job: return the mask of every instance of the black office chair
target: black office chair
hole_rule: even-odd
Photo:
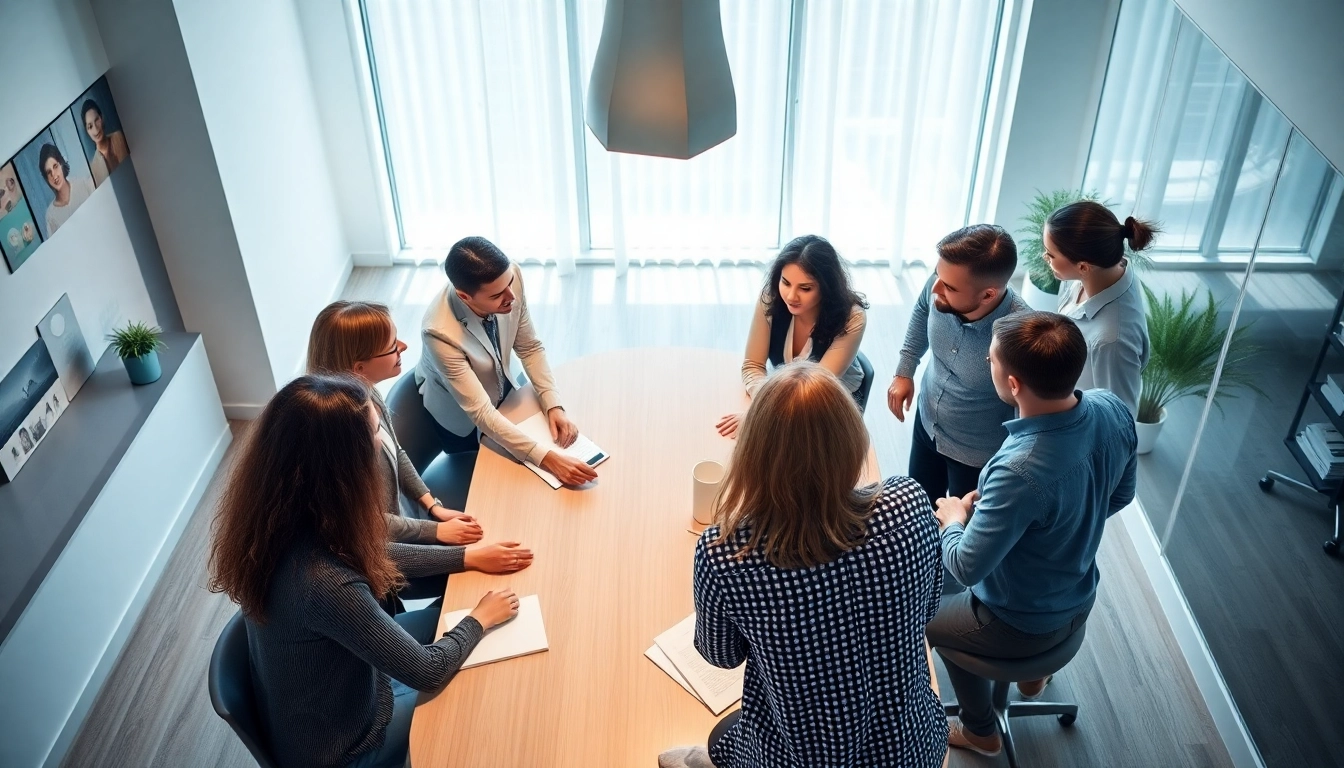
[[[864,375],[860,385],[855,394],[855,399],[862,412],[866,411],[866,406],[875,376],[875,372],[868,358],[860,351],[856,356]]]
[[[211,702],[217,714],[230,726],[252,755],[261,768],[277,768],[277,764],[266,748],[266,740],[260,725],[254,694],[246,629],[241,611],[232,617],[222,631],[211,657],[208,674],[208,688]]]
[[[1056,715],[1061,725],[1071,727],[1077,718],[1078,705],[1067,702],[1026,701],[1008,702],[1009,689],[1014,682],[1038,680],[1057,672],[1070,662],[1081,647],[1085,633],[1085,624],[1061,644],[1041,654],[1023,659],[998,659],[945,648],[934,648],[944,660],[981,677],[993,681],[992,699],[997,725],[1010,768],[1017,768],[1018,764],[1009,724],[1010,718],[1040,715]],[[958,716],[961,709],[958,704],[945,704],[946,716]]]
[[[433,416],[426,410],[414,379],[414,371],[403,375],[393,386],[387,398],[387,404],[397,439],[433,495],[441,500],[447,508],[461,510],[465,508],[477,452],[442,454],[441,445],[433,424]],[[419,504],[409,503],[403,498],[402,509],[404,515],[424,519],[428,516],[426,512]]]

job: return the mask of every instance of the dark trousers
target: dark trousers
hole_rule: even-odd
[[[442,607],[442,599],[420,610],[402,612],[393,617],[395,622],[399,625],[418,642],[424,645],[432,644],[438,636],[437,627]]]
[[[977,489],[981,468],[960,463],[939,453],[932,437],[925,428],[916,406],[913,427],[913,437],[909,465],[909,476],[923,488],[929,497],[931,505],[936,506],[937,499],[946,496],[963,496]]]
[[[439,439],[443,453],[447,454],[479,451],[480,444],[479,430],[473,429],[467,436],[460,436],[453,433],[439,424],[436,420],[430,419],[433,427]]]
[[[1029,634],[1020,631],[998,618],[968,590],[956,594],[944,595],[937,616],[927,625],[926,634],[929,644],[935,648],[949,648],[992,658],[1019,659],[1037,655],[1057,646],[1084,625],[1090,609],[1084,610],[1063,626],[1044,634]],[[960,708],[960,720],[965,728],[980,736],[989,736],[996,732],[995,718],[992,706],[992,682],[966,671],[944,658],[944,662]]]
[[[916,406],[913,427],[913,437],[909,465],[909,476],[921,486],[929,497],[931,506],[936,507],[937,499],[946,496],[964,496],[977,488],[981,469],[961,463],[942,455],[937,451],[934,440],[924,427]],[[942,595],[958,593],[965,588],[944,568],[942,586]]]

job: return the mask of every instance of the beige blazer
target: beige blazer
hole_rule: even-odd
[[[547,451],[525,435],[493,406],[501,394],[494,362],[494,351],[481,319],[461,301],[449,283],[431,302],[422,321],[422,356],[416,371],[416,379],[426,408],[439,424],[454,434],[466,435],[477,427],[518,459],[540,464]],[[512,265],[517,302],[509,314],[497,316],[503,370],[515,389],[519,384],[511,366],[515,352],[535,390],[544,412],[561,405],[541,341],[535,334],[530,318],[520,269]]]

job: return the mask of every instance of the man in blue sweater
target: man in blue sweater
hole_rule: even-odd
[[[1021,417],[1004,423],[1009,436],[981,472],[978,489],[964,496],[938,499],[936,513],[940,525],[943,562],[949,573],[970,590],[943,597],[939,612],[926,629],[930,645],[1004,659],[1031,657],[1057,646],[1082,627],[1094,602],[1099,576],[1095,561],[1107,518],[1133,501],[1136,482],[1136,435],[1131,413],[1115,395],[1105,390],[1074,391],[1088,354],[1085,339],[1072,320],[1052,312],[1025,312],[996,320],[989,355],[993,383],[1000,398],[1016,407]],[[991,683],[948,662],[946,666],[960,706],[960,722],[952,722],[949,744],[993,756],[1003,748],[991,705]],[[1048,680],[1018,683],[1024,698],[1038,698]]]

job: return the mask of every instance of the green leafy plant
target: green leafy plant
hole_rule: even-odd
[[[1049,216],[1060,208],[1078,201],[1098,201],[1110,208],[1110,203],[1101,199],[1096,192],[1084,192],[1077,190],[1061,190],[1045,193],[1039,191],[1027,207],[1027,213],[1021,220],[1024,226],[1017,231],[1017,244],[1019,257],[1027,271],[1027,278],[1039,289],[1048,294],[1058,294],[1060,283],[1051,270],[1044,257],[1043,229]],[[1126,257],[1132,267],[1145,268],[1151,264],[1151,260],[1146,254],[1133,252],[1125,245]]]
[[[121,329],[116,329],[106,337],[118,355],[122,359],[143,357],[153,351],[165,349],[166,345],[161,338],[162,331],[157,327],[153,327],[141,322],[134,322]]]
[[[1185,397],[1207,397],[1227,330],[1218,323],[1219,304],[1205,291],[1206,301],[1202,309],[1195,308],[1198,294],[1182,290],[1179,302],[1167,295],[1159,299],[1147,285],[1143,288],[1147,302],[1147,322],[1150,344],[1150,358],[1142,373],[1142,384],[1137,421],[1152,424],[1160,422],[1162,412],[1170,403]],[[1220,399],[1237,397],[1235,390],[1245,387],[1263,396],[1264,392],[1256,385],[1247,364],[1261,350],[1247,338],[1251,325],[1242,325],[1233,332],[1214,403],[1221,410]]]

